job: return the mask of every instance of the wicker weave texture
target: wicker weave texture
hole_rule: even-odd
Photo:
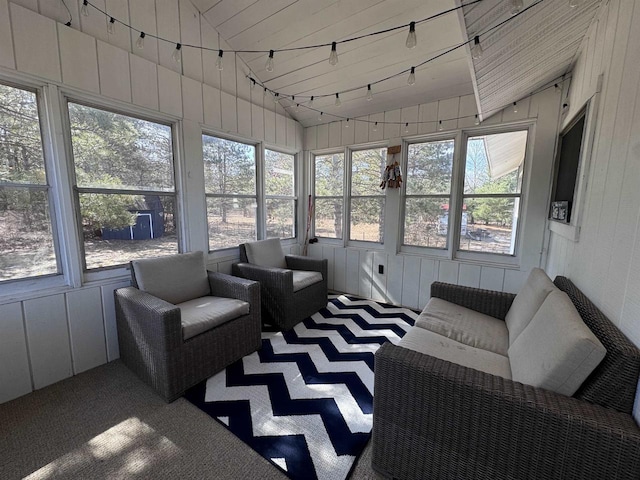
[[[232,271],[234,275],[260,282],[262,309],[262,318],[264,322],[271,324],[284,331],[291,329],[299,322],[326,306],[328,291],[328,261],[324,259],[317,259],[294,255],[285,255],[288,269],[262,267],[247,263],[246,251],[244,245],[240,245],[240,263],[232,265]],[[316,271],[321,273],[323,280],[296,292],[293,291],[293,275],[292,270]]]
[[[622,412],[611,409],[610,396],[601,394],[602,383],[619,382],[616,392],[635,392],[638,375],[634,368],[620,375],[596,370],[589,379],[595,387],[585,389],[604,404],[598,405],[585,401],[586,397],[568,397],[468,368],[390,344],[385,344],[376,352],[372,467],[387,477],[402,479],[640,479],[640,430],[627,409]],[[555,284],[567,292],[585,321],[608,349],[608,344],[622,342],[622,351],[636,351],[619,338],[620,333],[569,280],[558,277]],[[487,314],[505,312],[503,307],[513,299],[497,300],[485,299],[481,290],[435,283],[431,294]],[[496,292],[488,292],[494,299],[502,297]],[[611,364],[620,369],[620,358]],[[618,357],[617,350],[612,350],[614,357]]]
[[[603,360],[575,394],[574,398],[579,398],[626,413],[632,413],[638,379],[640,378],[640,350],[628,340],[618,328],[566,277],[558,276],[554,281],[557,287],[564,291],[569,296],[585,323],[598,338],[608,351]]]
[[[258,349],[261,344],[260,289],[257,283],[218,273],[208,272],[212,295],[236,298],[250,303],[250,313],[187,340],[183,342],[179,308],[134,287],[119,289],[114,292],[120,352],[121,360],[144,381],[155,389],[168,403],[181,396],[185,390],[216,373],[240,358]]]

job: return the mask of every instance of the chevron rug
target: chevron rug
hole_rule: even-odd
[[[331,296],[327,306],[288,332],[263,332],[261,350],[247,356],[187,392],[186,398],[222,424],[260,454],[286,473],[292,479],[320,479],[343,480],[348,476],[355,461],[368,442],[372,427],[373,382],[374,352],[386,341],[397,343],[415,321],[418,314],[410,310],[344,295]]]

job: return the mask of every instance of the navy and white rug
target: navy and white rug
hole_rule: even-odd
[[[320,479],[343,480],[347,477],[356,459],[368,442],[372,426],[373,382],[374,353],[386,340],[396,344],[414,323],[418,315],[411,310],[341,295],[331,296],[327,306],[288,332],[263,332],[261,350],[247,356],[187,392],[186,398],[221,423],[256,451],[281,469],[292,479]]]

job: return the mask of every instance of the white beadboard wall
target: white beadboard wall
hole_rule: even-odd
[[[520,236],[522,254],[518,266],[485,265],[431,256],[405,253],[390,253],[388,248],[375,248],[345,247],[323,241],[309,246],[309,254],[314,257],[328,259],[330,289],[421,310],[428,300],[431,282],[437,281],[517,293],[532,267],[541,267],[552,164],[559,119],[560,94],[552,88],[520,101],[517,114],[509,107],[484,121],[482,125],[497,125],[520,120],[533,119],[537,121],[533,133],[533,156],[530,160],[528,180],[528,202],[523,206],[524,220]],[[401,137],[437,132],[439,119],[443,119],[443,132],[474,126],[476,110],[474,96],[468,95],[372,115],[364,118],[373,121],[429,122],[411,126],[408,135],[397,125],[380,125],[377,131],[373,132],[373,124],[351,120],[348,129],[345,121],[305,128],[305,151],[310,152],[329,148],[363,144],[376,141],[395,140]],[[386,190],[387,200],[398,195],[396,190]],[[393,225],[384,231],[398,231],[397,225]],[[378,265],[384,265],[384,274],[378,274]],[[387,222],[397,221],[386,216]],[[445,120],[462,117],[458,120]]]
[[[570,110],[564,121],[569,121],[582,107],[595,90],[599,75],[604,75],[594,136],[594,141],[584,202],[581,228],[578,241],[573,241],[555,233],[551,233],[547,269],[551,275],[561,274],[571,278],[635,344],[640,346],[640,190],[638,186],[640,179],[640,50],[634,47],[640,42],[640,3],[627,0],[612,0],[603,4],[596,20],[584,40],[575,66],[569,96]]]
[[[19,0],[14,3],[0,0],[0,75],[17,72],[34,81],[72,88],[97,95],[108,105],[111,99],[182,118],[182,143],[185,158],[184,193],[187,250],[206,250],[206,238],[201,143],[200,136],[201,128],[234,134],[291,150],[302,150],[303,128],[272,102],[262,103],[262,95],[253,95],[245,78],[244,65],[236,64],[233,57],[225,58],[225,67],[222,73],[214,68],[215,57],[184,50],[182,63],[178,66],[171,59],[172,48],[147,37],[143,50],[131,50],[136,38],[118,27],[115,35],[107,36],[105,17],[95,12],[83,18],[75,1],[67,1],[73,16],[72,29],[64,25],[68,18],[57,6],[62,2],[46,0]],[[80,288],[68,288],[4,297],[0,286],[0,404],[119,357],[113,298],[113,290],[130,284],[125,270],[118,278],[92,282]],[[217,48],[218,36],[214,29],[199,16],[188,0],[91,0],[118,18],[144,27],[145,31],[188,43],[198,43]],[[234,257],[212,258],[209,263],[210,270],[230,273]],[[300,253],[297,244],[286,247],[292,253]]]

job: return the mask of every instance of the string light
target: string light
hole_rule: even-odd
[[[412,21],[409,26],[409,32],[406,41],[406,47],[410,49],[412,49],[416,47],[417,43],[417,38],[415,30],[415,23],[416,22]]]
[[[323,112],[321,111],[319,115],[318,120],[321,121],[323,120]]]
[[[518,109],[517,102],[513,102],[513,113],[517,113],[518,111]]]
[[[475,36],[474,39],[473,43],[473,47],[471,48],[472,58],[475,59],[479,59],[481,58],[483,54],[483,50],[481,45],[479,36]]]
[[[443,120],[439,120],[438,129],[438,131],[443,131],[444,127],[442,121]]]
[[[222,49],[219,49],[218,53],[218,57],[216,59],[215,65],[218,71],[222,71],[223,69],[223,55],[224,53]]]
[[[146,35],[144,32],[140,32],[140,34],[136,42],[136,47],[139,49],[143,49],[144,47],[144,39]]]
[[[475,119],[474,123],[476,126],[480,124],[480,122],[478,114],[475,114]]]
[[[88,6],[88,2],[87,0],[83,0],[83,3],[81,9],[81,14],[86,17],[89,16]]]
[[[252,77],[251,79],[250,88],[253,90],[255,88],[256,82]]]
[[[367,90],[366,99],[367,101],[371,101],[373,98],[373,96],[371,86],[369,83],[367,86]]]
[[[298,112],[299,110],[300,105],[301,104],[297,103],[294,109],[294,112]]]
[[[348,118],[346,119],[345,128],[348,129],[350,125],[349,122],[350,119]]]
[[[266,63],[265,68],[267,72],[272,72],[274,68],[274,58],[273,60],[274,54],[274,50],[270,50],[269,55],[269,56]]]
[[[181,43],[176,43],[176,46],[174,51],[172,55],[172,58],[175,63],[180,64],[181,60],[181,50],[182,46]]]
[[[274,103],[278,103],[279,99],[279,93],[277,92],[276,91],[273,95],[273,99]]]
[[[405,129],[404,131],[407,135],[409,132],[409,124],[407,121],[405,124]]]
[[[308,108],[313,108],[314,96],[311,96],[310,100],[308,104]]]
[[[377,132],[378,128],[378,122],[376,121],[373,126],[373,132]]]
[[[263,94],[263,98],[266,97],[267,91],[268,91],[267,87],[264,87]]]
[[[339,93],[336,93],[335,96],[336,97],[335,101],[335,105],[336,107],[340,107],[342,104],[341,99],[340,101]]]
[[[407,84],[409,85],[413,85],[416,83],[415,72],[415,67],[412,66],[410,72],[410,73],[407,79]]]
[[[107,26],[107,30],[109,34],[113,35],[115,32],[115,21],[114,17],[110,17],[109,22]]]
[[[510,15],[515,15],[519,13],[522,9],[524,7],[523,0],[512,0],[511,3]]]
[[[329,58],[329,64],[333,66],[337,65],[338,61],[337,47],[337,43],[336,42],[332,42],[330,55]]]

